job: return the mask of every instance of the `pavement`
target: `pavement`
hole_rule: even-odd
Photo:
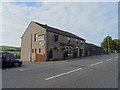
[[[109,55],[102,55],[86,57],[74,59],[65,60],[59,61],[41,62],[23,62],[23,64],[21,67],[5,69],[2,70],[2,88],[118,88],[118,54],[111,54]]]

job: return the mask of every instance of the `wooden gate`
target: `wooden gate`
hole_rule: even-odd
[[[41,54],[36,54],[36,61],[44,61],[44,56]]]

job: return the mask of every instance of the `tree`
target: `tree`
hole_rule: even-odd
[[[116,39],[112,40],[111,44],[111,48],[112,52],[116,52],[120,53],[120,39]]]
[[[108,36],[106,37],[105,37],[101,44],[101,48],[102,46],[106,51],[108,53],[116,53],[114,52],[120,53],[120,39],[116,39],[112,40],[112,37]]]
[[[102,49],[103,47],[107,53],[107,54],[111,52],[111,45],[110,45],[112,42],[112,37],[110,36],[106,36],[102,42],[101,45]]]

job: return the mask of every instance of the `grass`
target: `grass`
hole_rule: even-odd
[[[0,53],[7,52],[11,54],[19,54],[22,53],[16,50],[21,50],[21,48],[19,47],[5,46],[0,46]],[[9,50],[13,50],[14,51],[9,51]]]
[[[22,52],[17,52],[11,51],[7,51],[8,53],[13,54],[20,54]]]

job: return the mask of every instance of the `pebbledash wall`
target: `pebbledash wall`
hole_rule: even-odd
[[[87,48],[86,46],[85,39],[82,38],[77,36],[74,34],[58,29],[51,27],[50,26],[41,24],[37,22],[31,21],[31,23],[29,25],[21,38],[21,60],[26,61],[47,61],[51,59],[54,60],[64,59],[67,58],[67,59],[72,58],[86,56],[86,52]],[[52,50],[52,58],[49,57]],[[67,51],[67,55],[65,58],[65,54]]]

